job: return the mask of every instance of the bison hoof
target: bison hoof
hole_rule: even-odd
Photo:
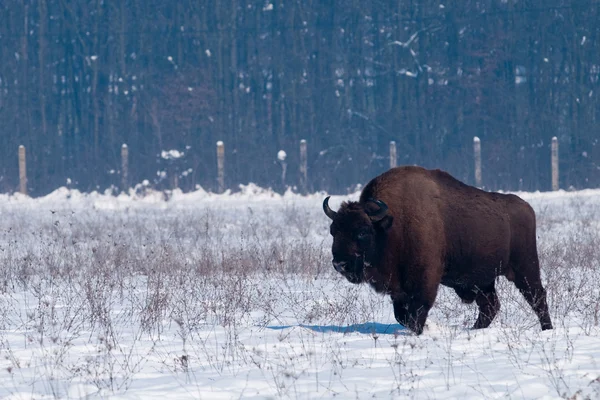
[[[550,323],[544,323],[546,324],[542,324],[542,331],[548,330],[552,330],[553,328],[552,324]]]
[[[417,336],[422,334],[424,329],[424,327],[422,326],[417,326],[410,324],[400,324],[404,326],[404,327],[408,329],[417,335]]]

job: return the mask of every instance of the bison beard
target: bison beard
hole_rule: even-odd
[[[434,303],[440,283],[453,288],[464,303],[477,302],[479,313],[474,329],[487,328],[499,312],[500,305],[495,289],[495,279],[502,274],[513,281],[537,315],[543,331],[552,328],[546,298],[546,293],[541,282],[536,243],[535,213],[528,203],[516,196],[486,192],[462,183],[443,171],[425,169],[418,167],[399,167],[390,170],[370,181],[362,192],[359,201],[343,203],[337,212],[330,209],[327,197],[323,203],[324,212],[332,220],[330,231],[333,237],[332,251],[334,268],[352,283],[369,283],[376,291],[391,295],[396,320],[418,334],[422,333],[428,313]]]

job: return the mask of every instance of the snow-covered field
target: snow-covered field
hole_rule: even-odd
[[[155,192],[144,197],[85,194],[61,189],[39,200],[0,194],[0,398],[133,398],[137,399],[322,398],[415,398],[419,399],[548,398],[600,398],[600,190],[519,194],[531,203],[538,215],[539,251],[555,330],[540,332],[538,320],[517,291],[503,278],[499,279],[500,314],[489,329],[470,331],[477,314],[476,306],[463,305],[452,291],[442,288],[422,336],[414,336],[395,322],[390,299],[375,294],[368,287],[351,285],[331,268],[327,217],[322,212],[323,193],[304,197],[288,193],[284,197],[250,186],[235,194],[175,193],[167,200]],[[330,204],[336,208],[345,197],[334,196]]]

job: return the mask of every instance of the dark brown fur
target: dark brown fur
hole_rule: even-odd
[[[538,316],[543,330],[552,328],[546,300],[546,293],[541,282],[536,243],[536,228],[535,213],[528,203],[515,195],[486,192],[462,183],[445,172],[414,167],[399,167],[390,170],[370,181],[362,192],[359,202],[344,203],[336,214],[331,211],[332,225],[334,266],[352,283],[368,282],[377,292],[390,294],[398,322],[421,334],[427,315],[435,300],[440,283],[453,288],[465,303],[476,302],[479,307],[479,316],[473,328],[484,328],[490,325],[500,307],[494,286],[496,277],[502,275],[514,282]],[[369,216],[380,207],[373,200],[382,200],[389,208],[383,218],[376,220]]]

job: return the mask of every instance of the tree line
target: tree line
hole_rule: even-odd
[[[132,185],[147,180],[158,188],[168,188],[175,181],[184,190],[217,188],[217,140],[225,143],[225,185],[230,188],[250,182],[267,187],[281,184],[281,162],[276,158],[280,149],[287,153],[287,184],[299,183],[299,141],[307,139],[308,189],[344,193],[388,168],[388,142],[397,142],[398,163],[445,169],[466,182],[473,183],[473,136],[482,138],[483,185],[490,189],[550,190],[550,145],[552,136],[559,138],[561,188],[600,187],[599,81],[600,75],[600,1],[535,0],[421,1],[299,0],[279,1],[215,0],[166,2],[158,0],[7,0],[0,5],[0,192],[18,190],[17,147],[27,147],[29,189],[32,195],[44,194],[66,184],[87,191],[119,186],[121,144],[129,145],[129,180]]]

